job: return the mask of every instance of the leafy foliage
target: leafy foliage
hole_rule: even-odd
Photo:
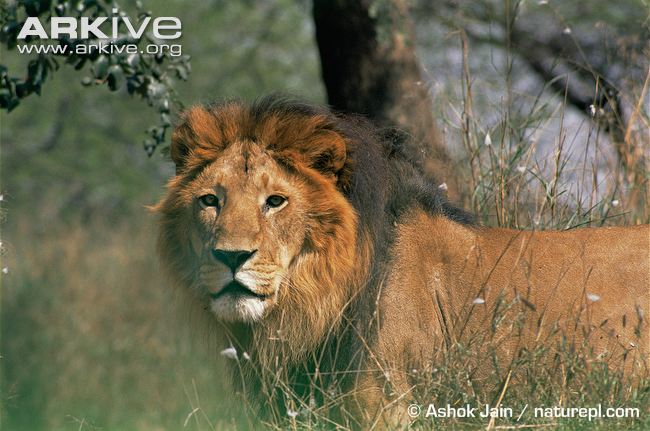
[[[9,111],[15,109],[23,99],[33,94],[40,95],[47,78],[57,71],[62,63],[87,73],[81,82],[86,86],[107,86],[112,92],[123,91],[139,97],[158,112],[160,120],[146,131],[150,137],[143,142],[149,156],[164,142],[167,131],[171,125],[170,114],[172,105],[180,105],[173,88],[175,80],[186,80],[191,70],[189,55],[174,55],[165,49],[112,52],[108,53],[96,48],[109,45],[118,46],[134,44],[139,47],[144,44],[160,46],[160,42],[151,33],[145,33],[143,38],[135,39],[125,32],[124,21],[119,19],[118,36],[107,41],[91,37],[87,39],[71,39],[66,36],[55,41],[62,49],[45,52],[31,51],[26,73],[23,77],[11,74],[6,66],[0,65],[0,107]],[[49,21],[54,17],[128,17],[127,13],[116,5],[99,0],[68,1],[60,0],[54,2],[47,0],[21,0],[14,3],[2,2],[0,8],[0,42],[9,50],[15,50],[19,44],[18,35],[27,17],[39,17],[42,22]],[[138,1],[136,29],[151,15]],[[42,40],[29,36],[25,40],[25,44],[41,44]],[[86,45],[86,50],[75,49],[80,45]]]

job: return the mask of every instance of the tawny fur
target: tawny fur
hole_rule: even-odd
[[[173,135],[171,152],[178,174],[169,181],[167,197],[156,207],[161,215],[159,250],[163,265],[175,285],[204,318],[209,332],[219,332],[252,360],[238,367],[248,391],[270,397],[278,384],[268,380],[280,367],[299,394],[306,383],[337,384],[351,394],[346,404],[362,423],[375,423],[380,414],[400,421],[405,409],[383,410],[394,399],[408,400],[411,388],[407,370],[431,368],[440,352],[457,342],[497,340],[501,362],[506,366],[522,348],[530,349],[541,343],[553,344],[560,337],[591,347],[593,354],[614,366],[646,372],[649,348],[648,319],[650,296],[650,231],[648,226],[578,229],[562,232],[536,232],[486,228],[473,224],[467,215],[449,205],[400,152],[398,135],[375,130],[362,120],[333,114],[326,109],[270,97],[252,105],[237,102],[195,107],[186,112]],[[224,321],[210,311],[210,292],[219,290],[225,271],[209,259],[211,248],[258,249],[247,277],[261,280],[252,289],[270,295],[260,310],[262,317],[248,322]],[[264,206],[264,198],[280,190],[288,197],[288,205],[274,214]],[[223,198],[224,204],[211,214],[196,201],[206,190]],[[504,325],[489,332],[495,311],[503,303],[509,304]]]

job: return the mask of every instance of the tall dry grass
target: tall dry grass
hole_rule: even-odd
[[[649,191],[650,113],[644,103],[648,98],[649,69],[645,82],[627,86],[630,91],[619,96],[635,107],[628,118],[617,118],[617,129],[596,119],[582,118],[580,123],[565,124],[569,108],[564,94],[554,98],[543,93],[523,94],[512,89],[513,58],[506,55],[502,85],[506,92],[500,102],[493,107],[493,112],[498,112],[498,118],[488,123],[475,110],[475,93],[483,91],[469,66],[471,50],[464,34],[459,32],[463,54],[462,91],[460,100],[447,101],[446,123],[452,131],[450,138],[461,144],[463,151],[458,173],[469,180],[464,202],[485,225],[529,229],[567,229],[584,226],[640,224],[650,222]],[[616,130],[627,130],[623,139],[617,136]]]

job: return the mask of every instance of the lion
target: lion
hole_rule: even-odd
[[[647,368],[649,346],[647,317],[650,300],[650,226],[586,228],[563,231],[522,231],[480,226],[465,212],[451,205],[402,150],[404,135],[392,130],[379,130],[360,117],[338,114],[326,108],[272,95],[249,104],[237,101],[193,107],[184,113],[174,130],[170,152],[177,171],[157,209],[160,214],[159,253],[163,267],[209,333],[219,334],[238,358],[233,369],[236,383],[270,415],[278,414],[271,404],[278,402],[285,413],[296,415],[301,403],[312,406],[337,395],[352,427],[405,422],[403,403],[411,399],[413,386],[409,370],[430,370],[443,350],[472,339],[480,345],[496,340],[499,361],[507,366],[522,350],[559,339],[588,347],[588,351],[612,366]]]

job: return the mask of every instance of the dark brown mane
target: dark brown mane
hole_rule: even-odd
[[[276,312],[271,312],[255,332],[244,328],[235,336],[244,350],[256,345],[263,364],[277,356],[276,345],[267,341],[279,324],[290,339],[291,349],[283,354],[298,366],[305,355],[316,350],[328,352],[328,343],[339,343],[341,338],[364,338],[370,340],[375,335],[350,332],[343,328],[362,310],[372,310],[379,286],[387,273],[396,226],[411,209],[417,208],[469,225],[471,217],[447,203],[435,184],[425,178],[414,163],[401,149],[407,135],[394,130],[380,130],[363,118],[335,113],[326,108],[275,95],[262,98],[250,104],[238,101],[229,101],[191,108],[182,117],[173,134],[171,156],[177,168],[177,176],[170,181],[168,197],[157,208],[163,214],[159,247],[161,256],[177,286],[186,288],[194,282],[195,260],[187,244],[187,224],[182,214],[185,187],[205,168],[218,159],[228,146],[243,140],[253,142],[266,150],[282,169],[310,184],[310,212],[314,224],[308,227],[305,245],[311,252],[299,255],[305,261],[292,276],[292,285],[300,286],[300,291],[292,296],[287,288],[279,292],[284,306]],[[351,341],[346,344],[358,346],[330,360],[330,369],[344,370],[363,357],[359,343]]]
[[[397,129],[379,129],[363,117],[339,114],[317,105],[312,105],[287,96],[271,95],[257,100],[249,106],[250,120],[258,124],[264,124],[269,116],[277,116],[289,122],[297,116],[305,118],[319,118],[328,123],[329,127],[344,136],[350,144],[347,149],[347,158],[353,162],[348,165],[352,172],[346,173],[350,177],[341,188],[356,210],[360,220],[360,229],[367,229],[371,236],[374,244],[389,244],[392,236],[390,229],[406,211],[416,206],[432,214],[439,214],[461,224],[472,225],[475,221],[470,214],[450,204],[433,181],[422,174],[418,167],[419,163],[403,151],[405,140],[410,139],[410,135]],[[211,109],[217,109],[224,104],[211,104]]]

